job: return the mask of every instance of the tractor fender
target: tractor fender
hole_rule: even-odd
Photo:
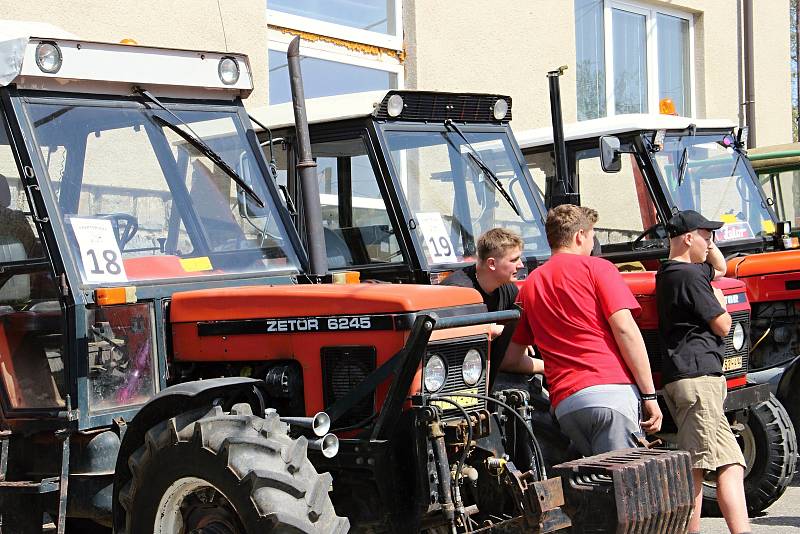
[[[264,408],[263,403],[264,395],[262,388],[263,381],[245,377],[226,377],[181,383],[165,388],[146,403],[129,423],[121,424],[121,442],[116,460],[113,497],[113,521],[115,525],[124,524],[125,512],[119,504],[119,490],[131,476],[128,462],[129,456],[143,444],[147,431],[162,422],[187,411],[207,405],[217,404],[228,407],[236,402],[248,402],[252,406],[254,414],[259,413],[263,418]]]
[[[800,371],[797,370],[800,368],[800,356],[796,356],[784,369],[777,388],[776,396],[782,403],[786,404],[785,401],[789,396],[793,389],[800,389],[800,383],[796,382],[800,379]]]

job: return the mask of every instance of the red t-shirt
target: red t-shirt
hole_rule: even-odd
[[[630,309],[635,316],[640,310],[640,306],[614,265],[605,259],[566,253],[557,253],[530,274],[520,291],[517,301],[523,310],[513,338],[514,342],[523,345],[536,345],[545,363],[545,376],[547,380],[553,408],[563,399],[586,387],[604,384],[631,384],[635,382],[621,355],[608,320],[612,314],[622,309]]]

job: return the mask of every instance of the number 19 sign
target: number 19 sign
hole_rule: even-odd
[[[428,254],[428,259],[431,264],[451,263],[458,262],[453,246],[443,220],[441,214],[437,212],[426,212],[424,213],[416,213],[416,218],[418,227],[422,234],[424,239]]]
[[[86,282],[126,282],[128,279],[123,266],[121,252],[115,236],[111,221],[103,219],[81,218],[74,217],[69,219],[79,245],[85,276]]]

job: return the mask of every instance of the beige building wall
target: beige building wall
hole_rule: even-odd
[[[546,72],[560,65],[570,66],[561,80],[563,114],[566,122],[576,121],[575,36],[574,5],[573,0],[502,0],[490,3],[479,0],[460,0],[457,8],[448,0],[405,0],[406,88],[458,91],[488,91],[509,94],[513,99],[513,128],[518,131],[550,125],[549,98]],[[742,66],[736,51],[740,41],[736,0],[674,0],[637,3],[694,13],[695,93],[697,116],[703,118],[727,118],[738,123]],[[792,141],[789,48],[789,0],[757,0],[754,16],[755,38],[757,136],[759,145]]]
[[[87,40],[116,42],[129,37],[142,45],[244,53],[249,56],[255,88],[248,100],[248,106],[262,106],[267,104],[268,71],[267,66],[267,26],[265,2],[252,0],[171,0],[167,2],[156,0],[146,0],[114,2],[99,0],[82,0],[78,2],[67,2],[52,0],[39,0],[28,2],[13,0],[0,0],[0,18],[8,20],[47,22]]]

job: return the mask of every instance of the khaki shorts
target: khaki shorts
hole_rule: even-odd
[[[683,379],[667,384],[664,388],[664,397],[678,429],[677,440],[680,448],[691,453],[693,468],[714,471],[725,465],[738,464],[746,468],[743,455],[723,411],[724,400],[727,394],[726,379],[721,376],[706,376],[694,378]]]

